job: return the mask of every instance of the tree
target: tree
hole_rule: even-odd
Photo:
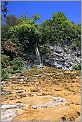
[[[39,14],[36,14],[31,17],[32,18],[34,23],[35,23],[35,21],[40,19],[40,18]]]
[[[81,25],[77,25],[72,22],[69,21],[64,14],[65,13],[59,12],[58,12],[54,14],[53,15],[51,20],[47,20],[45,21],[41,24],[42,30],[42,41],[43,43],[47,43],[55,45],[55,44],[57,45],[61,45],[63,47],[65,45],[69,46],[73,45],[75,49],[75,46],[78,46],[80,49],[81,36],[80,38],[81,32]]]
[[[49,43],[49,39],[50,31],[50,20],[48,20],[44,21],[41,25],[41,29],[42,28],[41,30],[42,32],[42,44]],[[45,28],[44,29],[44,27],[45,27]]]
[[[13,15],[8,15],[10,16],[6,16],[6,25],[11,26],[13,26],[18,24],[18,19]]]
[[[39,27],[35,24],[31,23],[27,23],[30,21],[26,20],[24,22],[24,18],[22,22],[23,23],[21,23],[18,25],[14,26],[9,29],[9,33],[11,33],[11,37],[13,42],[17,44],[18,46],[19,53],[22,52],[22,53],[26,53],[27,51],[33,49],[31,50],[35,51],[35,47],[36,43],[39,44],[41,40],[40,37],[41,39],[41,32],[39,31]]]

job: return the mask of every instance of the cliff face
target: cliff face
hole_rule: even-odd
[[[81,62],[81,51],[77,49],[78,50],[74,51],[69,47],[62,48],[61,46],[50,46],[50,52],[48,56],[43,56],[44,63],[49,64],[47,65],[53,66],[59,68],[72,70],[74,66],[80,64]]]

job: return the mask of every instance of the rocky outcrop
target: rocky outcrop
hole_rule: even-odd
[[[78,49],[75,51],[74,52],[71,48],[67,47],[62,48],[61,46],[50,46],[50,50],[51,50],[48,56],[49,57],[45,57],[44,55],[44,61],[45,63],[58,68],[67,69],[72,70],[74,66],[80,64],[81,62],[81,53]]]
[[[39,64],[35,62],[37,62],[37,55],[33,53],[30,53],[26,56],[29,57],[26,62],[25,67],[26,68],[30,69],[30,68],[34,66],[39,67],[37,68],[43,67],[43,65],[53,66],[54,67],[63,69],[68,70],[72,70],[75,65],[81,64],[81,50],[78,49],[78,47],[76,51],[73,51],[73,50],[70,45],[70,48],[69,46],[65,46],[63,47],[55,45],[56,46],[50,46],[50,52],[47,53],[49,54],[40,54],[39,49],[38,52],[39,57],[38,59],[40,63]]]

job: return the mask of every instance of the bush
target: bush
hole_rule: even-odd
[[[14,71],[19,69],[18,65],[16,64],[17,65],[13,65],[13,69]]]
[[[4,69],[2,69],[1,72],[1,79],[4,80],[8,79],[9,77],[8,73],[6,68]]]
[[[24,60],[23,62],[22,58],[18,57],[19,58],[15,58],[12,62],[11,60],[11,66],[9,70],[10,73],[16,73],[21,72],[21,69],[22,71],[24,64]]]
[[[9,57],[10,56],[2,55],[1,56],[1,64],[2,68],[5,68],[10,65],[9,60],[10,60]]]
[[[79,65],[76,65],[72,68],[76,70],[81,70],[81,64],[77,64]]]
[[[10,62],[10,66],[7,66],[7,68],[2,68],[1,77],[2,80],[4,80],[8,79],[10,74],[20,73],[23,68],[24,65],[24,61],[19,57],[20,58],[15,58],[14,60]]]
[[[12,65],[11,67],[7,69],[8,73],[9,74],[13,74],[21,72],[21,71],[17,69],[18,70],[13,70],[13,69]]]
[[[19,67],[20,68],[24,66],[24,62],[22,58],[20,57],[16,58],[15,57],[13,61],[11,61],[11,65],[15,65]]]

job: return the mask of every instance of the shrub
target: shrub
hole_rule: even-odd
[[[2,68],[5,68],[10,65],[9,60],[9,56],[3,55],[1,55],[1,62]]]
[[[22,70],[24,65],[24,61],[19,57],[17,58],[16,58],[12,61],[10,61],[10,66],[7,66],[7,68],[2,68],[1,75],[1,79],[4,80],[8,79],[10,74],[13,74],[21,72],[21,70]]]
[[[16,64],[17,65],[13,65],[13,69],[14,71],[19,69],[18,65]]]
[[[9,77],[8,73],[6,68],[4,69],[2,69],[1,72],[1,79],[4,80],[8,79]]]
[[[21,69],[22,71],[24,64],[24,60],[23,62],[22,58],[18,57],[19,58],[15,58],[12,62],[11,60],[11,68],[9,70],[10,73],[16,73],[21,72]]]
[[[15,57],[13,61],[11,61],[11,65],[16,65],[16,68],[18,66],[20,68],[24,66],[24,62],[22,58],[20,57],[16,58]]]

